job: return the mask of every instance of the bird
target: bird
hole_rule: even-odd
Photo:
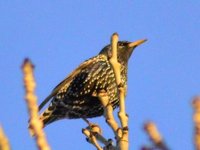
[[[102,116],[104,112],[103,106],[97,96],[97,94],[100,90],[104,90],[108,93],[109,102],[114,109],[118,107],[119,105],[118,85],[117,85],[114,72],[109,60],[112,57],[111,44],[107,44],[99,53],[99,54],[87,60],[82,63],[71,73],[61,82],[55,87],[47,98],[41,103],[39,107],[39,112],[50,100],[50,103],[44,111],[40,114],[39,118],[43,123],[43,128],[51,123],[61,119],[69,119],[90,118]],[[134,49],[138,46],[146,41],[146,39],[142,39],[134,42],[122,41],[118,41],[117,46],[117,59],[121,66],[120,72],[121,76],[121,83],[127,90],[127,79],[128,61]]]

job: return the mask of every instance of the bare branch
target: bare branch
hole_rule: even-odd
[[[103,106],[104,110],[104,116],[106,120],[106,121],[113,131],[116,137],[118,137],[118,134],[117,134],[119,126],[118,125],[115,119],[114,118],[113,113],[113,109],[111,105],[110,103],[109,105],[109,99],[106,91],[99,91],[98,96],[99,99]]]
[[[118,86],[119,96],[119,111],[118,115],[121,123],[121,127],[122,128],[118,129],[117,135],[118,134],[117,138],[118,142],[118,148],[121,150],[128,150],[129,141],[128,140],[128,116],[126,115],[125,108],[125,88],[122,83],[121,78],[121,74],[120,72],[121,68],[121,64],[118,62],[117,57],[117,50],[118,40],[119,38],[117,33],[114,33],[111,38],[112,52],[112,56],[110,60],[109,60],[111,65],[112,65],[114,72],[116,80]]]
[[[94,145],[97,149],[98,150],[103,150],[99,143],[98,143],[97,139],[93,133],[93,132],[88,129],[82,129],[83,134],[87,137],[88,141],[89,142]]]
[[[165,142],[164,142],[162,137],[158,131],[156,125],[152,122],[147,122],[144,126],[145,131],[146,131],[149,136],[150,139],[156,147],[157,148],[161,149],[162,150],[169,150],[166,145]]]
[[[86,127],[88,128],[82,129],[83,134],[87,137],[87,141],[96,147],[97,150],[115,150],[115,148],[112,144],[112,140],[108,140],[102,136],[102,132],[100,127],[98,125],[94,124],[90,124],[90,126]],[[103,144],[104,145],[103,149],[100,145],[99,142]]]
[[[0,150],[10,150],[10,147],[9,142],[6,136],[3,131],[2,127],[0,125]]]
[[[37,97],[35,95],[35,87],[36,85],[34,79],[33,71],[34,67],[31,62],[27,59],[25,59],[24,64],[23,62],[22,68],[24,76],[25,97],[25,101],[26,100],[29,113],[30,119],[30,121],[31,133],[32,131],[36,138],[36,142],[39,150],[50,150],[50,148],[48,144],[46,139],[45,134],[42,129],[43,127],[43,125],[39,118],[38,113]]]

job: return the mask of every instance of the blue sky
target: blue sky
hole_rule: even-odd
[[[114,32],[118,32],[121,40],[125,40],[132,41],[143,38],[149,38],[147,42],[136,49],[129,62],[128,83],[127,109],[130,119],[129,125],[130,129],[130,143],[131,149],[138,149],[144,144],[149,143],[148,139],[142,128],[144,121],[151,120],[155,122],[170,148],[175,149],[185,149],[189,150],[193,149],[192,134],[193,136],[192,112],[191,101],[192,97],[199,94],[200,86],[200,71],[199,67],[200,45],[199,37],[200,33],[200,0],[195,0],[191,1],[183,0],[171,1],[167,0],[125,1],[94,1],[90,0],[86,1],[66,1],[62,0],[58,1],[20,0],[4,0],[0,2],[0,66],[1,70],[0,77],[0,88],[1,94],[0,107],[0,122],[10,140],[13,149],[28,150],[36,150],[34,141],[30,138],[27,129],[27,122],[28,118],[26,106],[24,100],[24,93],[22,79],[22,74],[20,68],[22,62],[25,57],[29,57],[35,64],[35,75],[37,83],[37,92],[39,103],[43,100],[59,82],[83,61],[97,54],[103,46],[109,43],[110,39],[110,35]],[[49,142],[53,150],[64,149],[93,149],[92,146],[85,142],[85,138],[82,134],[81,129],[87,125],[81,120],[62,120],[50,125],[45,129]],[[107,137],[112,137],[112,133],[105,123],[103,118],[91,119],[91,121],[98,123],[104,128],[104,132]]]

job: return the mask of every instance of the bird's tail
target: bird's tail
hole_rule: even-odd
[[[56,120],[57,120],[56,114],[55,116],[53,113],[55,109],[55,107],[51,106],[50,106],[42,113],[41,114],[39,117],[39,118],[42,122],[43,124],[43,128],[47,125],[55,121]],[[30,126],[30,122],[28,127],[29,129],[29,131],[31,136],[34,136],[33,128]]]

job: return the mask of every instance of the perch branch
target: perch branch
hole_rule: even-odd
[[[88,141],[89,142],[94,145],[97,149],[98,150],[103,150],[97,140],[97,139],[93,133],[92,131],[91,133],[91,131],[87,129],[83,129],[82,131],[85,136],[87,137]]]
[[[87,137],[87,141],[93,145],[98,149],[96,150],[115,150],[113,145],[112,144],[112,140],[108,140],[103,137],[102,134],[101,129],[98,125],[94,124],[91,124],[91,125],[84,129],[82,129],[83,134]],[[103,148],[102,148],[99,143],[99,142],[105,145],[104,146]]]
[[[30,126],[32,131],[35,136],[37,145],[39,150],[50,150],[50,148],[48,144],[46,139],[45,134],[42,129],[43,125],[39,118],[38,113],[37,98],[35,95],[35,84],[34,77],[33,73],[34,67],[31,62],[27,59],[25,59],[23,64],[22,67],[23,72],[24,76],[25,97],[25,98],[28,108],[30,119]]]
[[[121,150],[128,150],[129,141],[128,140],[128,117],[125,111],[125,88],[122,83],[121,78],[120,72],[121,70],[121,64],[118,62],[117,57],[117,51],[118,39],[118,34],[116,33],[114,33],[111,38],[112,54],[112,56],[109,61],[113,68],[116,80],[117,86],[118,84],[119,100],[119,111],[118,116],[120,120],[121,124],[121,127],[122,128],[118,129],[118,134],[117,138],[118,142],[118,148]]]
[[[106,121],[113,131],[116,138],[117,143],[115,148],[111,143],[110,145],[112,146],[108,148],[108,144],[105,148],[104,146],[104,150],[108,149],[117,150],[128,150],[129,143],[128,138],[128,116],[126,115],[125,108],[125,88],[122,83],[121,78],[120,71],[121,73],[121,64],[118,62],[117,57],[118,36],[118,34],[116,33],[114,33],[111,38],[111,42],[112,56],[109,60],[110,63],[113,68],[114,73],[116,81],[118,87],[119,99],[119,106],[120,104],[118,116],[120,120],[121,124],[121,126],[120,128],[113,115],[113,110],[112,106],[109,102],[109,97],[108,99],[107,91],[102,90],[97,93],[97,95],[104,109],[104,116],[106,120]],[[100,149],[100,146],[96,143],[97,135],[95,139],[93,135],[95,134],[92,134],[91,130],[89,130],[83,129],[83,133],[87,136],[93,145],[98,149]],[[107,143],[109,143],[108,140]]]
[[[157,148],[163,150],[169,150],[166,145],[165,142],[164,142],[162,137],[158,131],[155,124],[152,122],[147,122],[144,126],[144,130],[146,131],[149,136],[150,139],[156,147]]]
[[[0,150],[10,150],[10,147],[9,142],[6,136],[3,131],[2,127],[0,125]]]
[[[114,33],[111,38],[111,42],[112,56],[109,60],[111,65],[112,65],[114,72],[117,85],[119,85],[121,82],[121,78],[120,74],[121,66],[117,59],[117,50],[118,42],[119,38],[117,33]]]
[[[104,110],[104,116],[106,119],[106,121],[113,131],[116,137],[118,137],[117,130],[118,132],[118,128],[119,128],[117,123],[115,119],[114,118],[113,113],[113,109],[111,105],[110,103],[109,105],[109,99],[107,94],[108,93],[104,91],[100,91],[98,94],[98,97],[100,101],[103,106]]]

